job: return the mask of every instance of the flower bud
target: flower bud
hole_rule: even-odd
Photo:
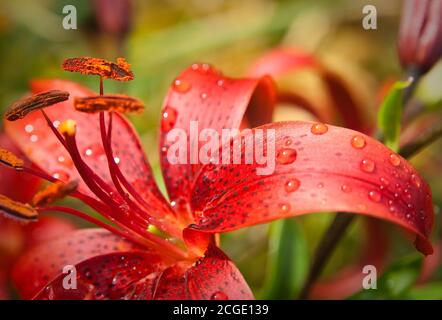
[[[400,25],[398,44],[398,52],[400,60],[403,66],[407,68],[415,68],[420,73],[425,73],[438,61],[442,54],[442,0],[405,0]]]

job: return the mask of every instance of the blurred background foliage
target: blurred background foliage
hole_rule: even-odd
[[[376,110],[384,84],[402,77],[395,49],[401,1],[369,1],[376,6],[378,15],[378,30],[366,31],[361,28],[362,8],[368,1],[351,0],[320,1],[258,0],[161,0],[131,1],[130,15],[114,17],[107,9],[114,8],[116,0],[84,0],[0,1],[0,106],[2,110],[27,91],[28,81],[33,78],[58,77],[77,81],[97,90],[98,79],[60,71],[60,66],[64,58],[78,56],[94,56],[109,59],[124,56],[131,64],[136,77],[134,81],[125,84],[105,81],[105,92],[124,92],[142,99],[147,106],[144,114],[133,118],[158,179],[162,185],[158,161],[157,134],[161,104],[169,85],[182,69],[195,62],[210,62],[229,76],[243,76],[253,61],[272,48],[280,45],[303,49],[316,55],[328,63],[349,80],[366,107]],[[295,298],[307,273],[312,253],[333,215],[323,213],[293,220],[254,227],[225,235],[222,240],[222,246],[237,264],[258,297],[265,298]],[[442,298],[442,268],[436,267],[422,284],[418,285],[422,267],[422,258],[414,252],[407,235],[393,226],[381,224],[388,239],[387,257],[379,270],[388,270],[379,279],[378,290],[361,292],[351,298]],[[359,255],[367,241],[364,219],[360,217],[339,245],[325,271],[324,278],[335,277],[341,269],[358,263]],[[441,142],[426,150],[412,161],[432,185],[435,204],[440,204],[442,187],[440,172],[442,161]],[[428,105],[440,104],[440,84],[442,80],[442,68],[440,64],[422,80],[418,93]],[[307,70],[285,78],[283,85],[306,87],[318,102],[325,98],[315,75]],[[71,3],[77,8],[78,30],[63,30],[62,25],[62,7]],[[274,120],[300,119],[312,116],[280,106]],[[440,213],[437,205],[437,223],[434,240],[440,239]],[[333,298],[333,292],[327,293]]]

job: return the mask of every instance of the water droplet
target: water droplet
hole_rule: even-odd
[[[409,214],[406,214],[406,218],[409,219],[411,218],[411,214],[407,213]]]
[[[174,80],[173,86],[174,90],[180,93],[184,93],[189,91],[191,87],[190,83],[184,80],[178,78]]]
[[[93,153],[92,149],[89,148],[85,150],[85,155],[87,156],[91,156]]]
[[[53,126],[56,128],[58,128],[61,122],[59,120],[55,120],[54,122],[53,120]]]
[[[381,177],[379,178],[381,183],[386,186],[388,186],[390,184],[389,180],[383,177]]]
[[[291,179],[287,181],[285,185],[285,191],[289,193],[296,191],[299,187],[300,185],[300,181],[297,179]]]
[[[25,126],[25,132],[29,133],[33,132],[34,128],[33,125],[29,124]]]
[[[285,214],[287,214],[290,210],[291,209],[289,204],[287,204],[283,203],[285,204],[281,204],[280,203],[279,208],[280,213]]]
[[[167,147],[163,146],[161,149],[161,151],[162,153],[166,153],[167,151]]]
[[[421,186],[421,182],[420,179],[416,174],[412,174],[411,177],[411,182],[418,188],[422,187]]]
[[[177,112],[174,108],[167,106],[166,107],[163,112],[162,117],[161,126],[163,131],[167,132],[171,130],[175,125],[177,117]]]
[[[121,163],[120,162],[120,158],[118,157],[114,157],[114,162],[117,164]]]
[[[228,296],[224,292],[220,291],[213,293],[210,299],[213,300],[228,300]]]
[[[366,142],[365,138],[361,135],[356,135],[352,137],[351,144],[354,148],[359,149],[365,148]]]
[[[317,123],[311,126],[311,132],[316,135],[321,135],[327,132],[328,130],[328,126],[325,124],[321,123]]]
[[[317,184],[318,189],[319,188],[323,188],[324,186],[324,184],[320,182],[320,183]]]
[[[391,153],[389,157],[389,161],[393,166],[397,166],[396,167],[400,165],[401,161],[399,156],[395,154]]]
[[[389,207],[389,210],[391,213],[396,212],[396,207],[392,205]]]
[[[345,184],[344,183],[341,187],[341,190],[346,193],[350,193],[352,190],[353,189],[349,186]]]
[[[372,190],[373,191],[369,191],[368,195],[371,200],[375,202],[380,202],[381,198],[381,194],[379,192]]]
[[[363,159],[360,164],[360,166],[361,170],[365,172],[370,173],[374,172],[376,166],[374,161],[369,159]]]
[[[200,96],[201,98],[202,99],[206,99],[208,96],[208,94],[204,92],[203,93],[202,92]]]
[[[277,152],[276,159],[279,164],[288,164],[292,163],[296,160],[297,156],[297,152],[295,149],[287,148],[283,148]]]
[[[284,144],[285,146],[289,146],[292,145],[293,141],[291,137],[285,137],[284,140]]]
[[[33,142],[37,142],[38,140],[38,136],[34,134],[32,136],[31,134],[30,141]]]
[[[62,163],[63,162],[65,161],[65,157],[63,156],[59,156],[58,158],[58,162]]]
[[[224,86],[225,81],[223,79],[219,79],[217,82],[217,85],[221,87]]]

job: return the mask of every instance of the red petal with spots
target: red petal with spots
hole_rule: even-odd
[[[152,298],[155,288],[158,276],[168,265],[159,255],[145,251],[133,251],[124,253],[119,252],[94,257],[80,263],[75,266],[77,274],[77,289],[65,289],[62,283],[67,274],[61,274],[41,291],[37,295],[34,299],[48,299],[52,300],[69,299],[116,300],[135,300],[140,299],[144,300]]]
[[[23,298],[27,299],[31,298],[56,276],[62,272],[64,266],[69,265],[73,265],[97,255],[115,252],[127,251],[136,249],[132,243],[101,229],[85,229],[76,231],[70,233],[32,248],[19,259],[13,269],[13,281]]]
[[[31,83],[32,92],[36,93],[53,89],[68,91],[70,95],[69,100],[50,107],[45,110],[53,122],[58,122],[73,118],[77,123],[77,141],[79,150],[87,164],[101,177],[113,186],[100,133],[99,118],[98,114],[91,115],[76,111],[73,106],[74,97],[93,95],[91,91],[73,82],[58,80],[38,80]],[[39,111],[28,115],[25,119],[13,122],[5,122],[5,126],[9,135],[34,163],[51,175],[58,177],[63,181],[70,179],[79,179],[79,175],[72,162],[69,155],[58,141]],[[138,136],[130,123],[122,115],[115,113],[113,120],[112,143],[114,155],[123,174],[132,186],[152,208],[150,214],[159,216],[172,215],[172,211],[160,199],[164,199],[161,194],[153,178],[152,172],[141,146]],[[79,190],[93,196],[84,182],[80,182]]]
[[[333,105],[333,110],[324,109],[324,107],[307,100],[300,95],[294,92],[279,92],[278,97],[281,102],[286,102],[303,107],[314,115],[321,121],[330,122],[336,124],[342,123],[347,127],[364,132],[368,132],[372,129],[367,127],[368,120],[364,118],[364,111],[352,92],[348,84],[342,77],[318,60],[313,55],[299,49],[289,48],[278,48],[271,51],[260,58],[252,65],[249,71],[250,75],[256,77],[267,74],[277,79],[287,74],[307,68],[313,69],[319,73],[327,89]]]
[[[169,299],[222,300],[247,300],[254,299],[253,294],[239,271],[234,264],[221,250],[214,246],[209,246],[203,258],[199,260],[183,274],[182,272],[188,267],[185,265],[177,265],[167,269],[159,279],[155,294],[154,299]]]
[[[223,128],[234,129],[239,128],[244,115],[251,126],[261,125],[270,122],[276,97],[272,80],[268,77],[263,77],[259,79],[234,79],[225,77],[207,65],[195,64],[177,77],[167,95],[163,104],[161,124],[161,136],[160,147],[162,168],[168,192],[172,200],[183,198],[188,199],[191,183],[195,173],[198,169],[199,165],[171,164],[167,158],[168,147],[174,143],[176,136],[168,142],[167,135],[172,129],[182,129],[189,137],[191,121],[198,121],[198,126],[195,130],[197,134],[207,127],[216,130],[220,133]],[[189,151],[187,156],[187,163],[195,163]]]
[[[222,165],[209,164],[203,167],[195,184],[192,197],[192,206],[199,214],[196,229],[213,233],[223,232],[280,218],[322,211],[344,211],[368,215],[393,222],[417,234],[416,247],[425,254],[431,254],[432,248],[428,239],[433,224],[434,216],[430,189],[427,184],[407,161],[394,153],[378,141],[353,130],[327,125],[304,122],[283,122],[262,126],[263,135],[254,135],[258,142],[254,145],[262,145],[268,156],[267,163],[270,171],[261,171],[265,165],[258,165],[256,161],[252,164]],[[256,128],[252,133],[244,134],[250,136],[256,133]],[[272,173],[272,164],[276,165]],[[244,155],[244,142],[242,145]],[[266,137],[264,142],[262,136]]]

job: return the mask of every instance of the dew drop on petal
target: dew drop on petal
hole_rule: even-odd
[[[285,191],[289,193],[296,191],[299,187],[300,185],[300,181],[297,179],[291,179],[287,181],[285,185]]]
[[[323,188],[324,186],[324,184],[320,182],[320,183],[317,184],[318,189],[319,188]]]
[[[210,300],[228,300],[228,298],[227,294],[221,291],[217,291],[219,292],[215,292],[210,298]]]
[[[383,177],[380,177],[379,179],[381,183],[385,186],[388,186],[390,184],[389,180]]]
[[[203,100],[207,98],[208,96],[208,94],[204,92],[202,93],[201,93],[200,97],[202,98],[200,99],[204,99]]]
[[[289,146],[292,145],[293,141],[291,137],[285,137],[284,140],[284,144],[285,146]]]
[[[34,134],[32,136],[31,134],[30,141],[33,142],[37,142],[38,140],[38,136]]]
[[[346,193],[350,193],[352,190],[353,189],[349,186],[345,184],[344,183],[341,187],[341,190]]]
[[[321,135],[327,132],[328,130],[328,126],[325,124],[321,123],[317,123],[311,126],[311,132],[316,135]]]
[[[287,148],[283,148],[277,152],[276,159],[279,164],[290,164],[294,162],[296,160],[297,156],[297,152],[295,149]]]
[[[360,169],[365,172],[370,173],[374,172],[376,166],[374,161],[369,159],[363,159],[360,164]]]
[[[25,126],[25,132],[29,133],[33,132],[34,128],[33,125],[29,124]]]
[[[420,179],[416,174],[412,174],[411,177],[411,182],[418,188],[422,187],[421,186],[421,182]]]
[[[401,161],[399,156],[395,154],[391,153],[389,157],[389,161],[393,166],[397,166],[396,167],[400,165]]]
[[[91,156],[93,153],[92,149],[89,148],[85,150],[85,155],[87,156]]]
[[[354,148],[359,149],[365,148],[366,142],[365,138],[361,135],[355,135],[351,140],[351,144]]]
[[[166,132],[170,131],[175,125],[177,118],[177,112],[174,108],[167,106],[166,107],[163,112],[162,117],[161,126],[163,131]]]
[[[368,195],[370,199],[371,200],[375,202],[380,202],[381,198],[381,194],[378,192],[374,190],[370,191],[369,191]]]
[[[219,79],[218,81],[217,79],[217,85],[221,87],[223,87],[225,82],[223,79]]]
[[[173,87],[175,91],[180,93],[184,93],[189,91],[191,87],[190,83],[184,80],[178,78],[174,80]]]
[[[280,213],[285,214],[287,214],[290,210],[291,209],[289,204],[284,203],[279,205],[279,209]]]

